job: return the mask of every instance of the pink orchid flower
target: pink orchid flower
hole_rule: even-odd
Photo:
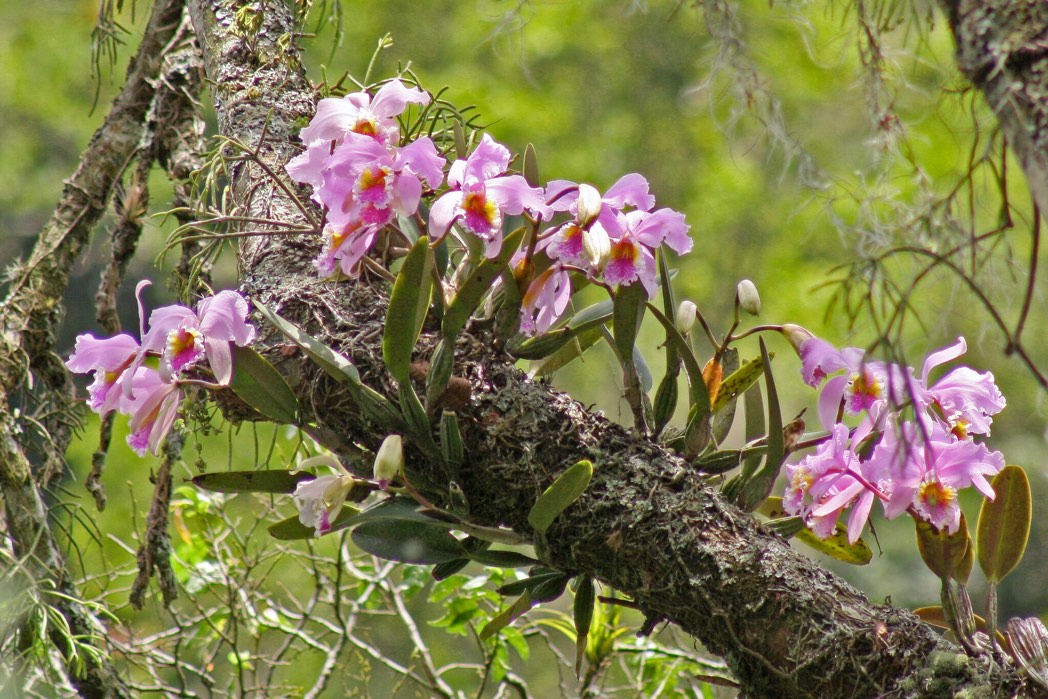
[[[324,98],[319,101],[316,113],[308,126],[300,132],[300,138],[307,146],[317,141],[341,141],[349,132],[366,135],[384,144],[395,144],[399,139],[399,128],[395,117],[404,112],[409,104],[427,105],[430,101],[430,96],[420,89],[407,87],[397,78],[382,85],[373,98],[365,91],[350,93],[341,98]]]
[[[140,456],[144,456],[147,450],[158,455],[160,445],[173,427],[182,398],[182,391],[174,381],[165,380],[159,373],[149,367],[137,367],[131,380],[133,397],[123,399],[120,411],[130,415],[128,445]]]
[[[206,357],[217,382],[228,385],[232,375],[232,361],[229,343],[234,342],[239,346],[250,344],[255,337],[255,329],[247,320],[249,309],[247,301],[236,291],[226,290],[198,302],[196,312],[181,305],[173,305],[155,309],[150,316],[148,333],[144,336],[142,346],[144,351],[158,352],[161,356],[160,375],[165,380]]]
[[[89,334],[79,335],[76,339],[75,350],[66,363],[67,368],[74,373],[94,372],[94,379],[89,388],[89,408],[101,416],[117,408],[122,394],[121,384],[127,371],[140,352],[139,342],[127,334],[122,333],[109,338],[98,339]]]
[[[424,185],[431,189],[439,187],[443,179],[444,158],[440,157],[431,139],[423,137],[402,148],[388,148],[373,139],[351,133],[327,160],[322,176],[323,184],[316,193],[316,199],[328,209],[328,222],[337,229],[343,229],[356,223],[381,227],[391,222],[395,214],[409,216],[417,211]]]
[[[519,215],[526,210],[541,216],[549,216],[552,212],[546,204],[542,189],[530,186],[521,175],[504,175],[509,165],[510,153],[506,147],[494,141],[488,134],[484,134],[479,145],[467,159],[454,161],[449,171],[447,181],[451,190],[440,197],[432,206],[428,227],[431,239],[441,240],[456,221],[466,230],[486,243],[486,257],[494,257],[501,250],[503,215]]]
[[[603,272],[604,281],[612,285],[627,285],[639,281],[644,287],[650,299],[654,296],[656,288],[656,266],[653,251],[664,243],[680,255],[691,251],[692,241],[688,233],[690,226],[686,224],[684,214],[666,208],[651,212],[636,210],[624,214],[620,212],[614,214],[607,225],[599,221],[593,225],[604,228],[611,242],[610,258]]]
[[[935,384],[929,385],[930,374],[933,369],[964,354],[967,348],[963,337],[959,337],[956,343],[932,353],[925,360],[920,381],[913,387],[914,401],[927,408],[934,408],[946,425],[958,438],[963,439],[972,434],[989,434],[993,416],[1006,407],[1006,400],[996,385],[992,373],[986,372],[981,374],[968,367],[958,367],[939,379]]]

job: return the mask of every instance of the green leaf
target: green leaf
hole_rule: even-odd
[[[764,408],[759,383],[744,393],[745,411],[745,437],[748,444],[752,444],[765,436]],[[753,472],[759,465],[763,452],[745,454],[743,469]]]
[[[580,579],[575,595],[573,607],[573,612],[576,634],[576,660],[575,667],[577,679],[580,674],[587,644],[589,631],[592,621],[594,608],[596,601],[596,593],[594,580],[587,576]]]
[[[529,512],[528,521],[531,526],[539,536],[545,535],[555,518],[581,496],[590,482],[593,472],[593,464],[587,460],[580,460],[566,471],[543,492]]]
[[[724,473],[738,466],[746,460],[755,458],[759,459],[766,451],[766,446],[753,446],[740,449],[720,450],[706,454],[699,458],[696,464],[703,472],[711,474]]]
[[[532,570],[532,574],[529,577],[506,584],[497,589],[498,594],[505,596],[513,596],[523,594],[525,591],[532,590],[551,581],[556,580],[566,579],[566,574],[560,571],[556,571],[541,567],[537,567]]]
[[[442,338],[438,343],[431,357],[426,384],[426,405],[427,411],[435,406],[442,396],[452,375],[454,366],[454,341],[449,342],[447,338]]]
[[[936,605],[932,606],[923,607],[913,610],[913,614],[917,616],[922,622],[951,632],[953,628],[947,619],[942,606]],[[990,630],[986,619],[978,615],[973,615],[977,631],[989,634]],[[997,631],[996,635],[999,644],[1006,649],[1011,647],[1005,635]]]
[[[255,305],[266,318],[335,380],[345,383],[349,386],[349,393],[360,408],[381,427],[390,432],[396,432],[403,429],[403,423],[399,411],[388,399],[362,383],[358,371],[349,359],[310,335],[291,322],[277,315],[267,307],[255,300]]]
[[[733,424],[736,411],[738,392],[727,394],[726,389],[727,379],[723,379],[720,383],[714,400],[711,407],[711,412],[714,416],[712,423],[712,433],[714,441],[719,444],[727,438]],[[739,355],[737,349],[729,347],[720,356],[721,366],[724,374],[730,376],[739,369]]]
[[[201,474],[191,479],[192,483],[198,487],[211,491],[229,493],[253,492],[260,493],[292,493],[300,482],[315,479],[314,475],[307,472],[296,472],[279,469],[271,470],[237,471]]]
[[[314,538],[316,534],[315,529],[302,524],[297,515],[295,515],[269,526],[268,531],[271,536],[279,540],[301,540]],[[331,532],[338,531],[346,528],[360,511],[357,507],[344,505],[332,523]]]
[[[628,285],[620,286],[615,295],[613,305],[613,325],[615,345],[624,370],[633,361],[635,341],[642,321],[646,298],[646,293],[640,282]]]
[[[541,360],[559,351],[574,337],[588,337],[588,332],[592,330],[597,331],[597,340],[602,336],[599,329],[612,319],[614,305],[611,299],[594,304],[578,312],[563,326],[529,338],[519,334],[508,341],[506,347],[507,352],[518,359]]]
[[[689,413],[689,425],[698,425],[710,414],[710,404],[709,397],[702,374],[702,370],[687,340],[677,331],[672,322],[655,306],[649,303],[647,306],[654,316],[663,326],[666,333],[667,341],[674,346],[683,364],[688,377],[690,390]]]
[[[455,527],[454,523],[450,523],[430,517],[420,512],[418,503],[411,498],[395,496],[383,500],[361,512],[351,523],[352,526],[372,522],[408,521],[449,530]]]
[[[459,470],[463,462],[464,452],[462,439],[456,413],[449,410],[443,410],[440,421],[440,443],[442,455],[448,470],[453,478],[457,478]]]
[[[479,306],[484,296],[509,263],[510,258],[518,248],[525,233],[525,227],[520,227],[505,237],[499,253],[495,258],[483,259],[471,272],[459,288],[454,298],[446,309],[442,323],[442,334],[446,340],[453,342],[470,317]]]
[[[254,348],[231,345],[233,365],[233,374],[230,387],[243,401],[263,415],[277,422],[288,424],[298,424],[299,403],[291,388],[281,374],[264,358]]]
[[[529,556],[514,551],[483,549],[475,551],[469,553],[469,558],[474,561],[488,566],[505,568],[520,567],[529,567],[539,564],[538,560]]]
[[[543,377],[552,377],[555,372],[579,358],[602,338],[601,328],[595,328],[573,335],[568,343],[564,344],[560,349],[541,359],[532,361],[530,368],[530,373]]]
[[[539,173],[536,149],[532,143],[528,143],[525,148],[523,158],[522,173],[526,181],[533,187],[540,187],[544,184],[539,180]]]
[[[960,517],[960,526],[954,534],[950,534],[945,530],[939,530],[925,520],[915,517],[917,543],[921,556],[927,567],[941,579],[945,581],[951,578],[961,580],[964,576],[964,562],[972,543],[963,512]]]
[[[751,474],[744,469],[725,489],[726,494],[733,498],[738,506],[745,511],[754,511],[767,497],[773,487],[785,458],[785,444],[781,412],[772,372],[764,371],[768,400],[768,429],[766,453],[763,467]],[[770,366],[770,359],[762,337],[760,345],[764,366]]]
[[[431,272],[434,263],[427,236],[421,236],[405,257],[391,293],[383,338],[383,358],[387,368],[400,384],[409,384],[411,357],[429,307],[433,278]]]
[[[351,536],[355,544],[366,552],[384,559],[413,564],[432,565],[444,563],[468,556],[464,547],[445,529],[431,524],[399,519],[380,521],[369,521],[354,527]]]
[[[533,607],[537,603],[533,601],[529,592],[525,591],[526,592],[511,605],[498,614],[481,629],[479,636],[481,641],[485,641],[495,635],[501,630],[523,615]]]
[[[296,325],[279,316],[265,305],[255,299],[254,304],[265,318],[301,349],[331,377],[342,382],[348,381],[360,385],[361,381],[357,370],[350,360],[302,330]]]
[[[802,518],[789,516],[782,507],[781,497],[769,497],[764,500],[756,511],[770,518],[768,526],[787,538],[794,537],[802,543],[828,556],[853,565],[867,565],[872,559],[872,549],[860,538],[853,544],[847,540],[847,527],[838,521],[834,534],[826,539],[820,539],[804,525]],[[787,526],[776,526],[776,522],[781,522]]]
[[[717,412],[726,406],[728,402],[736,398],[752,386],[764,372],[765,366],[762,356],[747,361],[740,367],[732,372],[722,380],[716,399],[711,407],[711,412]],[[774,357],[774,353],[768,353],[769,359]],[[725,361],[726,369],[729,362]]]
[[[398,392],[398,400],[406,425],[406,432],[425,453],[431,458],[442,459],[442,455],[431,433],[430,419],[410,382],[399,383]]]
[[[1018,466],[1008,465],[993,478],[991,485],[995,494],[994,500],[985,499],[981,505],[977,528],[977,544],[979,564],[987,579],[997,584],[1014,569],[1023,557],[1027,545],[1032,519],[1032,502],[1030,485],[1024,470]]]

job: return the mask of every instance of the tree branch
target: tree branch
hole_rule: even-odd
[[[1048,212],[1048,4],[1040,0],[939,0],[949,19],[957,47],[956,58],[960,70],[984,95],[997,116],[1009,143],[1021,163],[1036,204],[1042,213]]]
[[[63,554],[49,526],[46,509],[30,461],[18,439],[18,428],[9,401],[24,389],[31,369],[53,390],[60,391],[69,379],[54,351],[54,330],[60,323],[69,272],[88,239],[91,229],[105,210],[112,189],[135,153],[143,132],[145,116],[154,95],[153,81],[159,72],[164,49],[173,36],[183,8],[181,0],[160,0],[154,7],[140,47],[131,64],[125,84],[67,184],[56,210],[40,235],[28,261],[15,270],[7,297],[0,308],[0,490],[3,494],[6,523],[13,550],[37,583],[51,583],[59,593],[51,604],[66,618],[70,634],[87,643],[103,634],[101,626],[79,599],[70,581]],[[83,697],[126,697],[130,693],[106,655],[86,654],[83,674],[67,669],[71,683]],[[68,642],[55,630],[54,646],[65,649]]]
[[[672,621],[726,659],[748,696],[789,697],[951,696],[965,688],[979,687],[989,696],[1012,696],[1021,682],[1013,671],[991,666],[987,659],[969,659],[906,611],[872,603],[837,577],[821,569],[708,488],[687,464],[659,445],[647,442],[559,393],[526,378],[483,328],[469,327],[457,343],[455,374],[470,381],[470,403],[459,412],[467,460],[455,477],[469,501],[471,516],[481,525],[507,525],[528,536],[527,512],[545,487],[577,459],[588,458],[596,464],[595,476],[584,496],[555,521],[543,558],[561,570],[595,576],[627,594],[654,618]],[[298,149],[293,134],[313,114],[313,95],[302,75],[294,48],[284,49],[279,39],[295,32],[289,9],[278,1],[265,4],[262,28],[246,41],[230,29],[238,5],[231,0],[190,0],[191,12],[201,38],[223,135],[257,148],[263,160],[276,172]],[[386,306],[385,283],[362,281],[336,285],[318,280],[311,264],[317,242],[306,236],[242,238],[241,257],[244,291],[350,357],[367,384],[392,399],[397,393],[382,364],[380,342]],[[281,355],[279,333],[261,321],[259,348],[283,372],[320,428],[374,448],[385,435],[362,415],[344,391],[306,358]],[[256,167],[245,163],[235,175],[236,206],[250,217],[302,222],[291,200]],[[409,467],[436,483],[446,482],[446,475],[408,443]],[[436,341],[430,326],[420,340],[416,359],[427,360]]]

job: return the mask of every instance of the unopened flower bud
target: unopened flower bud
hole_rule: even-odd
[[[800,357],[802,345],[807,341],[815,338],[814,334],[801,326],[793,324],[785,324],[780,327],[780,331],[789,341]]]
[[[586,230],[594,222],[600,213],[602,206],[601,194],[593,186],[586,184],[580,184],[578,189],[577,208],[577,220],[580,227]]]
[[[610,256],[611,244],[610,238],[602,226],[593,226],[582,231],[582,245],[588,262],[594,270],[601,270],[607,262]]]
[[[682,300],[678,306],[675,319],[675,324],[676,328],[682,335],[686,336],[694,326],[696,322],[698,310],[696,304],[689,300]]]
[[[385,490],[393,479],[403,472],[404,461],[401,435],[389,435],[384,440],[378,451],[374,464],[374,480],[378,482],[380,488]]]
[[[752,281],[745,279],[738,283],[737,290],[736,303],[745,311],[751,315],[757,316],[760,312],[761,306],[760,298],[756,287]]]

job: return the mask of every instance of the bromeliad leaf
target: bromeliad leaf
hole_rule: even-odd
[[[587,460],[580,460],[566,471],[543,492],[529,512],[528,521],[531,526],[539,536],[544,536],[557,516],[578,499],[585,490],[591,480],[593,472],[593,464]]]
[[[271,470],[247,471],[237,471],[201,474],[191,479],[192,483],[198,487],[216,492],[231,493],[251,492],[262,493],[293,493],[299,482],[315,479],[314,475],[307,472],[295,472],[278,469]]]
[[[233,344],[231,348],[233,363],[233,374],[230,386],[235,393],[250,406],[266,417],[283,424],[297,424],[300,406],[296,397],[283,376],[264,358],[252,348]]]
[[[469,556],[464,546],[444,528],[427,523],[398,519],[382,521],[370,521],[355,527],[352,532],[351,537],[357,546],[368,553],[385,559],[406,563],[425,565],[433,565],[447,562]]]
[[[1024,469],[1010,464],[996,474],[991,483],[995,496],[994,500],[984,500],[981,507],[977,527],[978,560],[981,568],[991,583],[998,583],[1018,565],[1026,549],[1032,520],[1032,503],[1030,485]]]
[[[409,384],[411,357],[429,307],[433,282],[432,269],[434,262],[427,236],[421,236],[405,257],[391,293],[383,338],[383,358],[388,370],[400,384]]]

